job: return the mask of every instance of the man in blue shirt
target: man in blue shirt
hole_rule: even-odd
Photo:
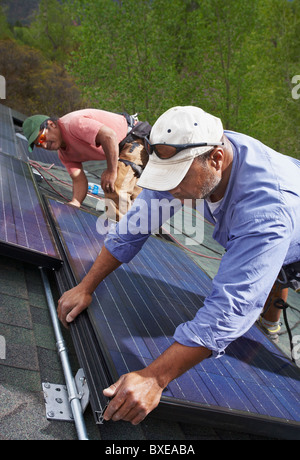
[[[151,200],[158,199],[166,203],[177,198],[181,201],[187,200],[205,200],[205,217],[215,224],[213,237],[226,249],[217,274],[213,281],[212,291],[194,319],[177,327],[174,335],[175,343],[145,369],[122,376],[114,385],[104,390],[104,394],[112,399],[104,415],[105,420],[126,420],[137,425],[159,402],[162,391],[170,382],[196,364],[211,356],[220,357],[230,343],[249,329],[261,314],[267,299],[282,267],[300,260],[300,162],[276,152],[254,139],[239,133],[224,131],[220,120],[197,107],[174,107],[162,115],[153,126],[148,144],[149,162],[138,183],[144,189],[131,209],[106,239],[105,245],[90,271],[80,284],[62,296],[58,306],[58,314],[65,326],[90,304],[93,291],[102,280],[122,263],[130,261],[141,248],[152,230]],[[271,308],[265,315],[265,319],[277,325]],[[142,217],[143,227],[136,231],[137,214]]]

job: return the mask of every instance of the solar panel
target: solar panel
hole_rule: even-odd
[[[96,336],[103,349],[113,376],[139,369],[147,365],[164,351],[173,341],[172,336],[177,325],[193,318],[210,290],[211,280],[191,258],[175,245],[151,236],[138,255],[128,264],[124,264],[102,282],[95,291],[92,305],[88,308],[88,314]],[[300,437],[300,370],[254,325],[244,336],[238,339],[227,348],[225,356],[219,359],[209,359],[196,366],[168,385],[156,413],[174,419],[218,424],[225,422],[228,427],[286,437]],[[103,244],[104,237],[97,233],[97,216],[49,199],[49,206],[72,270],[77,282],[87,273]]]
[[[24,259],[34,263],[49,267],[60,267],[62,262],[52,235],[49,223],[47,223],[42,205],[36,190],[33,177],[28,164],[13,157],[5,154],[0,154],[0,253]]]
[[[2,105],[0,105],[0,152],[3,152],[13,156],[14,157],[18,157],[18,154],[14,128],[12,120],[11,112],[9,108]]]

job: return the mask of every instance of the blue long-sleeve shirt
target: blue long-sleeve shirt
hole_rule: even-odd
[[[254,139],[242,134],[227,131],[225,133],[230,141],[233,149],[233,162],[229,182],[224,196],[219,207],[211,214],[209,208],[205,202],[205,217],[215,224],[213,238],[226,249],[217,274],[213,281],[211,294],[205,299],[204,306],[200,308],[193,320],[178,326],[173,337],[176,341],[187,346],[203,346],[213,351],[214,356],[220,356],[231,342],[243,334],[253,325],[260,313],[282,266],[300,260],[300,161],[278,153]],[[167,192],[157,192],[144,189],[136,200],[132,208],[111,233],[107,235],[105,246],[120,262],[128,262],[136,255],[153,230],[157,229],[163,222],[163,217],[157,222],[151,222],[151,200],[160,200],[160,204],[164,202],[168,208],[168,202],[175,199]],[[175,209],[181,205],[175,202]]]

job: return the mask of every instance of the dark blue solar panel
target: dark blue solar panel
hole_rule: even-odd
[[[17,145],[15,137],[15,133],[12,119],[11,112],[9,108],[2,105],[0,105],[0,152],[3,152],[17,158],[18,154]]]
[[[0,154],[0,241],[14,252],[16,247],[42,255],[54,259],[52,264],[57,265],[57,260],[61,260],[56,247],[49,225],[45,219],[45,215],[36,191],[33,178],[29,168],[28,164],[21,161],[8,155]]]
[[[211,281],[205,273],[179,247],[152,236],[137,256],[129,264],[125,264],[105,279],[96,290],[93,302],[88,311],[93,325],[100,342],[104,344],[118,375],[142,368],[162,353],[173,341],[172,336],[177,325],[192,318],[203,302],[210,289]],[[187,405],[216,410],[231,416],[238,413],[248,417],[258,417],[297,425],[300,421],[300,372],[259,329],[254,326],[245,335],[230,345],[222,358],[206,360],[169,384],[161,401],[182,401]],[[64,242],[70,264],[77,279],[80,280],[88,271],[103,244],[103,236],[98,234],[96,228],[97,216],[67,206],[53,200],[49,200],[54,219]]]

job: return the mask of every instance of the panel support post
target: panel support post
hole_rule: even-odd
[[[52,322],[55,335],[57,348],[61,361],[63,370],[71,408],[79,440],[88,440],[86,429],[83,416],[83,412],[74,378],[73,377],[68,355],[67,351],[61,330],[60,323],[57,314],[48,278],[47,274],[44,268],[40,266],[41,275],[44,287]]]

